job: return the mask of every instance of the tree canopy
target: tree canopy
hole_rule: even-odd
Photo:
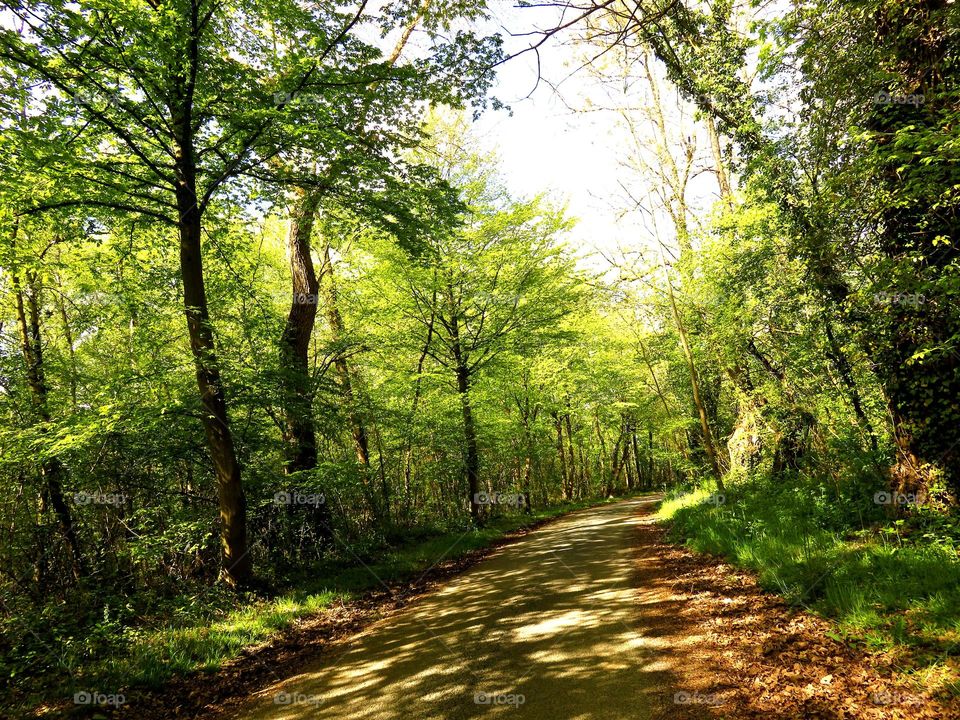
[[[307,3],[299,0],[49,0],[1,3],[0,38],[0,504],[0,672],[19,681],[18,708],[37,703],[44,680],[63,675],[71,686],[107,672],[110,655],[166,623],[198,624],[240,603],[377,556],[408,539],[481,529],[494,520],[564,503],[645,491],[708,491],[723,553],[774,536],[771,506],[816,537],[884,543],[891,533],[954,569],[960,484],[960,192],[959,12],[949,0],[821,0],[770,7],[763,3],[625,2],[546,3],[564,12],[554,26],[525,34],[527,53],[546,53],[563,36],[584,73],[618,103],[604,120],[624,141],[617,213],[638,220],[636,244],[591,251],[570,241],[577,219],[543,187],[516,191],[494,150],[471,126],[483,112],[504,109],[495,95],[497,69],[510,60],[485,4],[460,0]],[[836,602],[809,564],[782,581],[802,601]],[[941,617],[922,632],[954,662],[956,629]],[[911,599],[927,608],[957,600],[956,590],[932,584]],[[744,499],[740,515],[720,515],[727,497]]]

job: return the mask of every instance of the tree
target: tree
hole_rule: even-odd
[[[406,262],[405,281],[412,303],[410,312],[430,341],[423,344],[426,354],[453,375],[460,404],[464,453],[464,477],[474,521],[480,520],[481,464],[472,391],[476,376],[506,352],[527,352],[563,330],[561,320],[572,311],[579,291],[570,259],[558,243],[559,235],[569,226],[561,211],[550,208],[541,197],[523,201],[512,200],[493,175],[491,158],[464,154],[461,138],[454,136],[452,142],[445,137],[441,153],[444,173],[461,188],[467,210],[460,224],[448,233],[434,238],[419,262]]]
[[[355,35],[366,8],[344,14],[337,7],[307,8],[295,2],[256,4],[179,0],[167,6],[140,1],[118,6],[56,2],[34,7],[6,6],[21,24],[21,31],[5,29],[0,37],[0,57],[42,78],[54,96],[36,98],[35,105],[74,101],[79,115],[68,132],[95,132],[101,139],[91,163],[85,156],[47,170],[65,190],[59,198],[30,209],[30,213],[82,204],[148,216],[177,229],[185,316],[203,410],[202,422],[216,473],[225,579],[233,583],[245,583],[253,572],[246,539],[246,503],[207,300],[202,253],[204,218],[219,195],[239,192],[271,157],[308,139],[313,149],[341,145],[358,92],[362,99],[383,69],[378,51]],[[292,29],[310,39],[274,48],[275,29]],[[316,177],[302,179],[299,185],[317,185]],[[298,133],[288,132],[295,121],[304,129]],[[383,18],[395,16],[386,7]],[[286,111],[295,106],[295,118]]]

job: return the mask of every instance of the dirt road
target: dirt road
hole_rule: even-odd
[[[205,680],[197,675],[157,695],[153,704],[130,705],[130,719],[289,720],[320,718],[343,720],[457,720],[465,718],[528,718],[534,720],[695,720],[960,720],[960,705],[911,673],[902,654],[871,652],[836,639],[836,626],[761,589],[752,573],[668,542],[651,514],[654,498],[631,500],[573,513],[519,538],[445,583],[425,580],[407,584],[417,591],[408,597],[388,591],[385,618],[367,625],[362,605],[331,610],[333,625],[322,622],[248,657],[246,662]],[[324,632],[344,622],[344,633]]]
[[[508,546],[435,593],[371,627],[347,643],[335,647],[320,664],[258,693],[238,718],[259,719],[335,718],[339,720],[424,720],[432,718],[518,717],[549,720],[651,718],[666,704],[674,704],[672,679],[661,641],[638,625],[635,544],[636,527],[653,500],[628,501],[577,512]]]

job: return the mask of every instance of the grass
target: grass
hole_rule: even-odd
[[[884,515],[868,493],[850,497],[832,496],[815,483],[797,478],[783,483],[745,482],[728,489],[723,504],[705,488],[667,497],[657,515],[671,525],[671,536],[697,551],[722,556],[735,565],[755,571],[762,586],[837,623],[838,636],[874,651],[906,651],[919,673],[936,674],[942,687],[960,695],[956,672],[960,653],[960,529],[956,518],[919,510],[911,518],[895,520]]]
[[[564,504],[536,510],[529,514],[515,514],[492,518],[483,528],[424,536],[381,550],[373,561],[329,563],[291,581],[276,596],[268,598],[233,594],[216,587],[192,596],[183,596],[156,612],[157,620],[126,624],[107,618],[92,631],[104,635],[102,642],[81,644],[68,637],[59,660],[70,670],[66,679],[61,666],[57,673],[60,683],[47,676],[20,697],[21,709],[61,701],[76,692],[89,690],[134,693],[139,689],[156,689],[176,675],[214,671],[246,649],[266,641],[300,620],[325,612],[333,604],[355,598],[382,585],[416,579],[434,565],[490,546],[510,532],[601,502],[596,500]]]

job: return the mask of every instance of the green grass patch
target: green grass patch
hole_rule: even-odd
[[[812,481],[796,478],[774,485],[757,481],[743,482],[728,489],[722,501],[705,488],[672,495],[663,501],[657,517],[669,523],[671,536],[699,552],[722,556],[736,565],[757,572],[761,586],[836,622],[839,636],[873,650],[906,649],[925,668],[954,664],[960,651],[960,562],[957,517],[918,510],[910,518],[893,520],[867,491],[858,496],[835,495]]]

